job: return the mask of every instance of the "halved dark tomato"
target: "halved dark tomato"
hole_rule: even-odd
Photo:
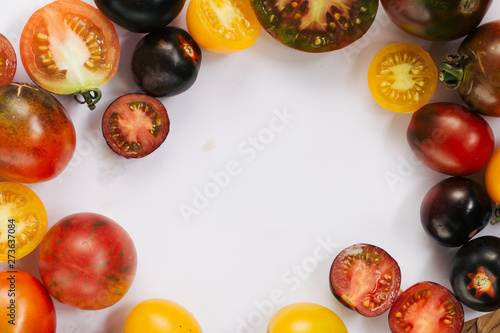
[[[16,72],[17,68],[17,60],[15,51],[12,45],[9,41],[4,35],[0,34],[0,86],[7,84],[12,82]]]
[[[426,281],[415,284],[403,292],[394,303],[389,313],[389,325],[392,333],[410,333],[414,332],[437,333],[460,333],[464,323],[464,314],[462,305],[451,291],[444,287],[433,282]]]
[[[122,96],[117,99],[108,107],[104,113],[102,121],[102,129],[104,137],[109,147],[116,153],[127,158],[139,158],[148,155],[158,148],[165,140],[169,132],[169,127],[170,123],[166,108],[159,100],[151,96],[143,94],[128,94]]]
[[[378,8],[379,0],[357,0],[335,1],[319,0],[315,1],[295,0],[251,0],[254,10],[263,28],[274,38],[285,45],[305,52],[322,52],[331,51],[343,48],[362,37],[368,30],[374,21]]]
[[[57,0],[39,9],[30,17],[23,30],[20,41],[20,54],[23,65],[28,75],[36,84],[53,93],[63,95],[74,94],[77,101],[83,104],[88,104],[90,109],[94,108],[101,95],[98,88],[108,82],[117,71],[120,57],[120,49],[118,37],[112,23],[96,8],[80,0]],[[79,94],[83,96],[84,100],[78,99]]]
[[[346,248],[337,255],[332,264],[330,272],[330,287],[333,294],[342,304],[358,312],[363,316],[372,317],[380,315],[388,310],[396,299],[400,290],[401,276],[400,268],[396,261],[384,250],[379,247],[368,244],[356,244]]]

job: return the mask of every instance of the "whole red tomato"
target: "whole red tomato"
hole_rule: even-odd
[[[0,273],[0,332],[5,333],[17,333],[36,332],[51,333],[56,332],[56,313],[52,299],[45,288],[39,280],[30,273],[23,271],[5,271]]]
[[[42,281],[52,296],[62,303],[74,307],[87,310],[94,310],[106,308],[115,304],[125,295],[134,280],[137,266],[137,256],[134,244],[128,233],[117,223],[103,215],[85,212],[70,215],[62,219],[50,228],[41,243],[39,251],[39,268]]]
[[[412,150],[420,161],[433,170],[446,174],[456,176],[465,176],[481,170],[488,162],[494,150],[494,134],[488,123],[478,114],[461,105],[445,102],[428,104],[417,111],[413,114],[407,130],[407,140]]]
[[[11,83],[0,87],[0,176],[19,183],[34,183],[46,181],[54,178],[62,172],[69,163],[75,151],[76,135],[73,124],[65,109],[59,101],[48,92],[34,85],[25,83]]]

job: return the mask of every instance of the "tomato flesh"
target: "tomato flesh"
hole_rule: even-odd
[[[17,59],[15,51],[12,45],[9,41],[4,35],[0,34],[0,86],[7,84],[13,81],[17,68]]]

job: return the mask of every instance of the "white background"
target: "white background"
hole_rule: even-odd
[[[181,304],[193,313],[206,333],[262,333],[275,311],[289,303],[306,301],[322,304],[340,315],[350,332],[388,332],[387,314],[374,318],[365,318],[342,306],[330,293],[328,282],[330,265],[337,253],[353,243],[366,242],[381,246],[399,262],[402,272],[402,289],[427,279],[449,287],[448,268],[456,249],[439,247],[425,234],[420,224],[419,211],[421,200],[430,187],[445,177],[416,162],[406,141],[406,130],[411,115],[393,113],[378,106],[368,91],[366,76],[370,61],[377,51],[390,43],[403,41],[416,44],[427,50],[438,64],[460,41],[434,43],[410,37],[391,23],[380,5],[375,23],[364,37],[345,49],[325,54],[307,54],[281,45],[263,31],[254,46],[242,52],[226,55],[204,52],[199,76],[193,87],[181,95],[161,99],[170,114],[171,131],[164,144],[150,156],[137,160],[126,160],[110,151],[101,135],[100,122],[105,108],[120,95],[138,91],[132,80],[130,70],[131,51],[142,36],[117,27],[122,49],[119,72],[103,89],[103,97],[93,112],[74,102],[71,96],[58,96],[73,120],[77,133],[76,152],[68,168],[55,180],[30,186],[46,205],[50,225],[72,213],[90,211],[106,215],[121,224],[133,238],[138,252],[138,271],[130,291],[119,303],[105,310],[85,312],[56,302],[59,333],[83,332],[88,333],[121,332],[127,313],[140,301],[155,297],[167,298]],[[33,12],[50,0],[22,0],[22,7],[18,1],[3,1],[0,13],[0,30],[18,50],[19,36],[26,21]],[[37,256],[35,252],[17,262],[17,269],[24,269],[38,276]],[[447,91],[440,82],[433,101],[461,102],[455,92]],[[214,177],[229,166],[237,169],[221,186],[215,186]],[[500,4],[497,0],[483,22],[500,18]],[[17,81],[30,83],[18,57]],[[172,25],[185,28],[186,5]],[[197,214],[184,218],[179,209],[188,206],[197,208]],[[487,118],[499,139],[500,120]],[[488,226],[481,234],[500,235],[499,227]],[[467,320],[481,314],[465,308]],[[278,122],[277,114],[288,114],[286,122]],[[254,137],[260,138],[258,150],[251,145]],[[210,197],[203,201],[197,193],[206,191]],[[472,177],[482,182],[483,172]]]

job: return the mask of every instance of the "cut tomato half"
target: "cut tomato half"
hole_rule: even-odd
[[[17,68],[17,60],[15,51],[12,45],[9,41],[4,35],[0,34],[0,87],[13,81]]]

